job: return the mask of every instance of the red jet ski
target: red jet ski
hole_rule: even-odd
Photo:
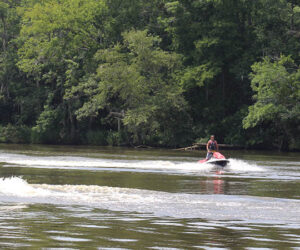
[[[229,163],[229,160],[225,158],[226,157],[222,155],[222,154],[218,152],[214,152],[212,157],[210,158],[212,159],[206,160],[208,159],[199,160],[198,163],[207,163],[216,165],[224,167]]]

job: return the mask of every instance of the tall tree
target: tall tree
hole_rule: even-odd
[[[62,140],[73,142],[76,138],[77,121],[73,111],[76,107],[76,103],[69,102],[63,99],[65,89],[70,88],[75,81],[94,69],[92,61],[93,56],[97,49],[101,48],[101,44],[105,37],[105,31],[104,33],[106,7],[104,1],[92,0],[85,1],[81,0],[69,0],[65,1],[51,0],[45,0],[28,6],[24,6],[23,14],[22,27],[20,39],[23,43],[18,52],[20,59],[18,63],[19,68],[34,78],[37,89],[41,91],[39,107],[44,110],[37,121],[36,131],[41,134],[47,134],[48,130],[53,131],[48,139],[56,141]]]
[[[73,88],[72,92],[67,95],[65,99],[72,99],[77,98],[84,92],[87,98],[82,107],[77,111],[77,116],[81,118],[98,115],[99,110],[105,109],[108,115],[113,115],[118,113],[121,118],[126,130],[132,134],[132,143],[150,143],[174,145],[180,144],[188,139],[184,133],[189,125],[189,118],[186,112],[186,104],[182,95],[182,91],[176,80],[177,71],[181,68],[180,58],[179,54],[166,52],[162,50],[158,47],[160,41],[160,37],[148,35],[147,30],[141,31],[132,30],[128,32],[123,33],[124,45],[118,44],[109,49],[98,51],[97,56],[99,64],[95,81],[83,82],[78,86]]]
[[[255,63],[252,67],[253,70],[251,86],[255,94],[253,97],[255,101],[253,105],[249,107],[249,111],[248,115],[243,122],[245,129],[252,127],[261,126],[266,130],[273,130],[273,138],[264,138],[264,143],[275,144],[280,149],[286,149],[296,147],[299,142],[300,122],[300,69],[290,57],[281,56],[280,59],[273,62],[266,57],[263,62]]]

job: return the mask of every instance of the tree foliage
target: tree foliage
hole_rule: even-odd
[[[272,62],[267,58],[262,62],[255,63],[252,67],[253,70],[251,86],[255,94],[254,95],[255,104],[250,106],[248,116],[243,121],[244,128],[254,127],[262,124],[266,124],[276,130],[276,136],[273,140],[273,143],[279,143],[279,148],[285,148],[289,145],[295,145],[299,139],[299,134],[293,132],[299,131],[300,117],[300,69],[290,57],[281,56],[278,60]]]
[[[83,143],[119,145],[142,144],[161,146],[173,146],[185,145],[214,133],[220,142],[239,144],[254,147],[275,147],[283,149],[299,149],[299,122],[300,2],[296,0],[259,0],[255,1],[233,0],[222,1],[216,0],[189,1],[159,0],[2,0],[0,4],[0,101],[2,141],[46,143]]]
[[[185,127],[189,127],[189,119],[186,109],[186,103],[182,95],[182,90],[176,80],[176,76],[181,68],[181,57],[177,54],[164,51],[159,48],[160,37],[148,35],[148,30],[140,31],[131,30],[123,33],[123,45],[117,44],[109,49],[99,50],[95,56],[99,63],[95,80],[84,82],[73,88],[70,93],[65,96],[67,100],[78,97],[78,93],[85,92],[87,99],[83,104],[76,112],[77,118],[95,117],[99,114],[99,110],[106,110],[108,115],[118,113],[127,131],[132,134],[133,143],[146,143],[152,141],[151,143],[177,145],[176,140],[180,140],[183,138],[178,137],[180,122],[176,121],[176,117],[187,117],[181,126]]]

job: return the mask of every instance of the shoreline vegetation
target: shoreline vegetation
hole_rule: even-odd
[[[66,148],[70,147],[75,148],[83,148],[88,149],[93,148],[94,150],[106,148],[112,148],[124,150],[128,149],[129,150],[170,150],[176,152],[206,152],[206,144],[202,143],[195,143],[190,146],[173,148],[174,147],[163,147],[143,145],[114,145],[116,146],[108,145],[82,144],[51,144],[15,143],[12,142],[8,143],[4,142],[0,142],[0,147],[5,149],[9,148],[12,149],[16,149],[25,147],[29,147],[29,149],[34,148],[38,148],[59,147]],[[300,152],[300,150],[294,149],[296,150],[282,151],[278,152],[278,149],[271,148],[265,149],[267,148],[250,147],[248,148],[243,146],[223,144],[219,144],[219,151],[228,151],[232,152],[236,151],[241,152],[243,151],[248,152],[253,151],[257,152],[290,153],[296,153]]]
[[[188,151],[206,151],[206,143],[193,143],[192,145],[183,147],[178,147],[156,146],[152,146],[141,144],[142,145],[124,144],[115,145],[103,144],[59,144],[51,143],[53,144],[34,143],[14,141],[7,142],[0,139],[0,145],[5,146],[31,146],[35,147],[40,146],[50,146],[82,147],[87,146],[96,147],[104,147],[136,149],[143,149],[147,150],[148,149],[152,150],[158,149],[156,150],[163,149],[177,151],[181,152]],[[218,144],[220,151],[240,151],[247,150],[262,151],[277,152],[279,151],[289,153],[296,152],[300,152],[300,149],[286,150],[279,150],[275,148],[255,147],[248,147],[240,145],[222,144]]]
[[[185,151],[202,150],[206,150],[206,143],[195,143],[191,146],[185,147],[176,149],[174,150]],[[225,144],[218,144],[220,150],[236,150],[247,149],[243,146],[235,145]]]
[[[265,149],[287,151],[300,151],[300,2],[293,0],[259,0],[255,1],[233,0],[224,1],[208,0],[199,1],[143,0],[4,0],[0,2],[0,143],[87,145],[181,148],[192,149],[206,143],[210,134],[214,134],[219,143],[250,149]]]

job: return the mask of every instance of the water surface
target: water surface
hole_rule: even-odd
[[[101,249],[186,249],[233,248],[237,249],[268,248],[300,248],[300,181],[300,153],[278,153],[246,151],[228,151],[222,152],[230,158],[230,165],[222,169],[208,164],[200,165],[196,162],[206,154],[202,151],[182,152],[170,150],[137,150],[124,148],[90,147],[7,145],[2,144],[0,148],[0,248],[55,248],[76,249],[80,248]]]

